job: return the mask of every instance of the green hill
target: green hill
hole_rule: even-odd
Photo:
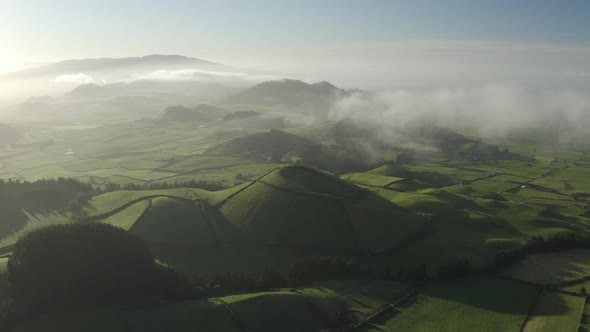
[[[220,211],[229,222],[237,226],[247,237],[260,241],[282,245],[357,253],[377,252],[389,249],[421,229],[423,222],[421,218],[376,195],[330,175],[306,167],[288,166],[274,171],[229,199],[220,207]]]
[[[162,120],[166,121],[185,122],[207,122],[215,120],[219,118],[225,111],[222,109],[206,104],[201,104],[191,108],[183,106],[174,106],[166,108],[162,117]]]
[[[209,224],[203,209],[199,201],[194,201],[176,198],[161,197],[150,199],[150,205],[128,231],[138,236],[143,239],[149,244],[172,244],[178,246],[186,246],[209,245],[215,241],[215,235],[214,231]]]
[[[425,220],[375,193],[323,172],[300,166],[287,166],[270,172],[256,181],[223,191],[213,192],[197,189],[180,189],[145,191],[118,191],[95,197],[83,209],[91,220],[100,220],[126,229],[148,242],[157,258],[181,270],[202,273],[213,271],[260,271],[266,268],[284,268],[299,258],[334,253],[338,255],[351,256],[379,253],[390,250],[423,231]],[[256,259],[256,264],[244,263]]]
[[[312,142],[303,137],[277,130],[271,130],[267,132],[252,134],[236,138],[220,144],[207,150],[205,154],[214,155],[218,155],[239,156],[252,159],[260,159],[265,160],[280,161],[283,156],[292,151],[310,144]]]
[[[325,81],[312,84],[309,84],[298,80],[286,79],[269,81],[255,85],[228,98],[227,102],[238,104],[272,106],[276,105],[299,106],[324,106],[335,100],[339,96],[343,96],[346,92]]]

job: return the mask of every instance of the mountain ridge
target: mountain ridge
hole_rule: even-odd
[[[37,76],[67,74],[76,74],[82,72],[93,72],[101,70],[111,70],[123,68],[135,68],[143,66],[148,67],[154,67],[154,69],[165,69],[160,66],[166,65],[175,67],[180,65],[185,70],[187,65],[196,66],[217,67],[222,65],[218,63],[211,62],[206,60],[178,55],[153,54],[139,57],[103,58],[68,59],[42,66],[0,74],[0,78],[25,78]],[[168,70],[174,68],[164,68]]]

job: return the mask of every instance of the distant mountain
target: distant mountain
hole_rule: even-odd
[[[120,96],[118,94],[114,94],[109,89],[93,83],[81,85],[75,88],[71,91],[64,95],[69,98],[84,99],[101,99]]]
[[[325,81],[312,84],[309,84],[299,80],[285,79],[279,80],[263,82],[231,96],[226,100],[231,103],[251,105],[270,106],[282,105],[289,106],[302,106],[321,107],[325,106],[337,98],[346,94],[347,92]]]
[[[0,78],[20,79],[24,78],[43,77],[51,76],[56,77],[60,75],[82,73],[89,74],[111,72],[126,72],[131,73],[142,72],[146,72],[165,69],[168,70],[194,68],[210,68],[221,67],[222,65],[200,59],[187,57],[178,55],[161,55],[155,54],[141,57],[115,58],[82,59],[78,60],[67,60],[43,66],[0,75]]]
[[[235,88],[219,84],[211,84],[206,82],[192,81],[163,81],[140,80],[127,83],[123,82],[101,85],[92,83],[80,85],[63,95],[68,99],[106,99],[124,96],[152,96],[187,95],[209,99],[214,99],[226,97],[235,91]]]
[[[206,151],[206,154],[213,155],[222,155],[237,156],[259,160],[270,160],[278,163],[284,155],[290,152],[312,144],[312,142],[303,137],[277,130],[271,130],[266,132],[251,134],[233,139],[211,148]]]

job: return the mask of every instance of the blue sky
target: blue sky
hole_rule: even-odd
[[[343,85],[373,87],[390,86],[421,86],[425,84],[470,84],[475,81],[508,81],[571,80],[590,76],[590,1],[578,0],[331,0],[226,0],[206,1],[192,0],[0,0],[0,72],[19,69],[36,64],[75,58],[140,56],[150,54],[180,54],[273,74],[312,80],[328,79]]]
[[[556,43],[586,46],[590,44],[590,1],[576,0],[413,0],[402,1],[390,0],[339,1],[333,0],[303,0],[295,1],[273,0],[190,1],[178,0],[159,1],[105,0],[67,0],[57,1],[8,0],[0,2],[0,41],[2,45],[0,57],[12,61],[54,60],[61,58],[138,55],[149,53],[182,53],[197,56],[202,52],[207,54],[248,47],[310,46],[417,39],[493,41]]]

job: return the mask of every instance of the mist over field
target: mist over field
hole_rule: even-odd
[[[444,127],[461,126],[473,127],[485,136],[500,136],[515,129],[538,128],[555,128],[560,130],[561,138],[565,140],[574,138],[578,135],[586,133],[590,120],[590,96],[586,92],[578,90],[534,89],[522,84],[497,83],[478,87],[426,90],[389,90],[372,93],[356,93],[336,101],[330,112],[332,119],[351,119],[373,123],[385,136],[390,135],[393,140],[398,130],[427,125]]]

